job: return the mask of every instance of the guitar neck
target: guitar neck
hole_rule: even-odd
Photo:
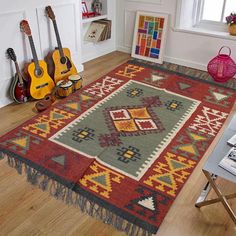
[[[29,41],[32,53],[33,59],[33,60],[35,64],[36,69],[40,69],[39,63],[35,47],[32,36],[28,36]]]
[[[20,84],[23,84],[23,78],[21,72],[19,68],[19,66],[17,62],[18,61],[13,62],[15,63],[16,72],[18,75]]]
[[[53,21],[53,24],[55,32],[57,42],[60,55],[60,57],[64,57],[64,53],[62,48],[62,44],[60,38],[58,29],[57,24],[55,19],[51,21]]]

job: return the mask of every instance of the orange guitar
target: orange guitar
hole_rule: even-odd
[[[30,80],[28,89],[30,94],[32,98],[37,99],[41,99],[45,97],[45,95],[50,94],[55,85],[53,80],[52,79],[49,75],[47,70],[47,66],[46,62],[42,60],[38,60],[38,59],[31,32],[30,26],[26,20],[22,20],[20,24],[20,26],[22,30],[28,37],[33,57],[33,62],[27,65],[26,71],[29,76],[29,80]]]
[[[52,20],[55,32],[58,48],[57,48],[53,51],[51,56],[53,61],[54,66],[53,71],[53,78],[56,84],[57,84],[58,81],[66,79],[71,75],[73,74],[77,74],[77,71],[71,59],[71,57],[70,50],[67,48],[63,48],[61,42],[57,25],[54,13],[51,7],[52,6],[46,6],[45,10],[49,18]]]

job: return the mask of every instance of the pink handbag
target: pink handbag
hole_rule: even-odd
[[[228,47],[224,46],[220,48],[220,49],[217,56],[212,59],[208,64],[207,68],[208,72],[213,78],[215,81],[220,82],[225,82],[230,79],[233,78],[236,73],[236,65],[232,58],[230,57],[231,53],[231,49]],[[221,51],[224,48],[228,48],[229,52],[228,54],[222,54]]]

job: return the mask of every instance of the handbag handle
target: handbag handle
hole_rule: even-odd
[[[231,54],[231,49],[227,46],[222,46],[219,51],[218,54],[219,56],[221,51],[223,48],[228,48],[229,50],[229,55],[228,56],[232,55]]]

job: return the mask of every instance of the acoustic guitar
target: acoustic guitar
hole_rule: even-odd
[[[70,75],[77,74],[77,71],[71,59],[71,54],[69,49],[67,48],[63,48],[62,45],[56,21],[55,15],[51,7],[52,6],[47,6],[45,9],[47,16],[52,20],[56,37],[58,47],[54,50],[50,56],[48,56],[53,62],[53,78],[56,84],[57,84],[58,81],[62,80],[67,79]]]
[[[49,76],[47,69],[47,65],[45,61],[43,60],[38,60],[38,59],[30,28],[29,24],[26,20],[22,20],[20,24],[20,26],[22,30],[28,37],[32,53],[33,58],[33,62],[28,64],[25,69],[26,69],[26,72],[29,76],[29,87],[28,85],[29,92],[32,98],[36,99],[40,99],[44,98],[47,94],[50,94],[52,90],[55,86],[53,79]]]
[[[8,57],[14,62],[15,66],[16,72],[11,83],[9,91],[10,95],[10,96],[14,101],[18,103],[22,103],[27,102],[28,98],[27,97],[27,87],[23,79],[23,77],[19,68],[16,55],[13,49],[14,48],[8,48],[6,52],[7,52]]]

